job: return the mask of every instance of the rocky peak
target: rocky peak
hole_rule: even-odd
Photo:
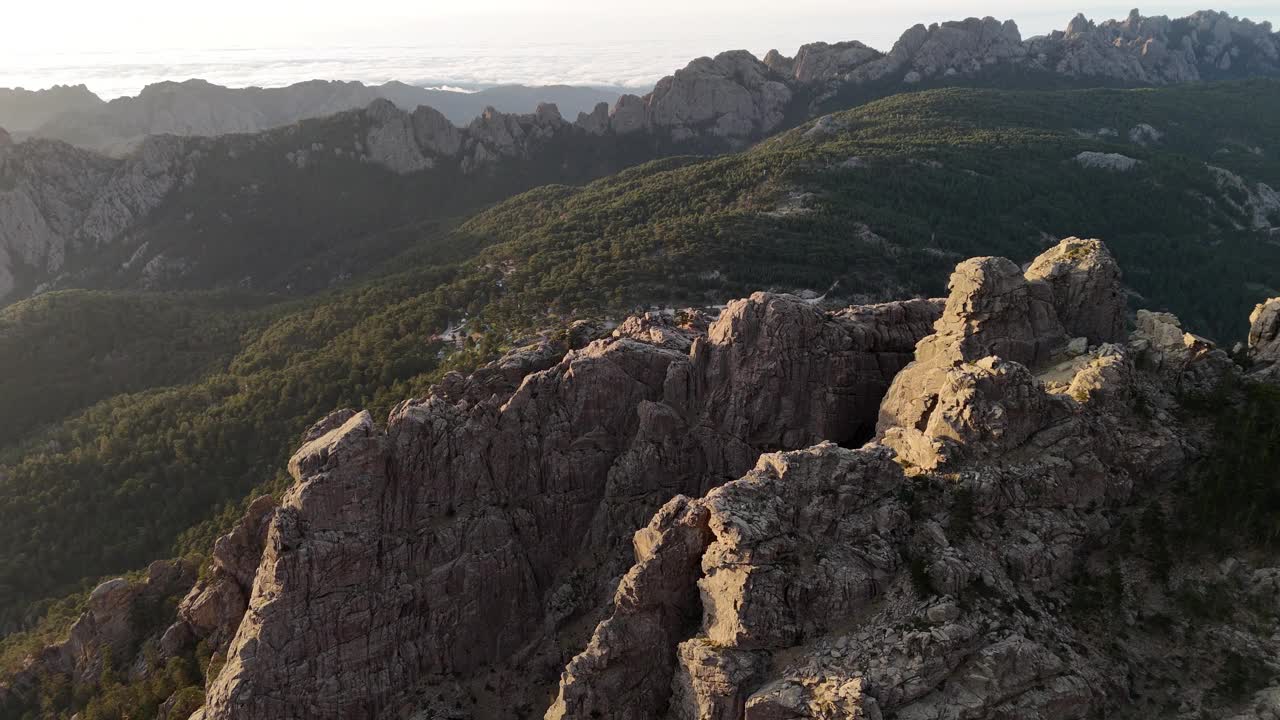
[[[1040,296],[1010,262],[983,258],[960,264],[936,334],[920,342],[914,363],[900,374],[882,406],[885,442],[848,450],[828,443],[761,457],[753,470],[697,499],[674,497],[634,539],[636,561],[619,585],[610,615],[562,674],[559,695],[545,716],[550,720],[601,717],[747,718],[1014,717],[1059,718],[1106,714],[1143,692],[1124,671],[1145,652],[1126,645],[1123,660],[1098,650],[1114,630],[1072,621],[1061,605],[1091,550],[1139,484],[1164,483],[1188,462],[1184,452],[1195,433],[1172,422],[1152,423],[1133,411],[1136,393],[1147,408],[1171,406],[1171,386],[1134,366],[1139,346],[1102,345],[1066,367],[1073,392],[1060,394],[1021,363],[994,355],[968,361],[980,341],[993,350],[1024,352],[1035,343],[1005,341],[1009,329],[1070,326],[1080,318],[1055,317],[1060,303]],[[899,383],[940,357],[954,359],[943,369],[922,424],[904,427]],[[889,441],[902,429],[952,444],[945,474],[917,464],[918,449]],[[1087,245],[1095,261],[1072,261],[1052,275],[1057,286],[1092,288],[1106,248]],[[1050,250],[1040,267],[1062,264],[1077,242]]]
[[[709,327],[699,313],[651,314],[622,323],[610,338],[594,340],[555,359],[536,349],[523,349],[469,379],[447,378],[447,386],[395,408],[383,432],[366,413],[343,413],[319,425],[289,464],[297,482],[272,517],[247,609],[228,651],[227,664],[210,689],[205,718],[276,718],[286,709],[303,717],[367,717],[403,690],[453,672],[468,674],[487,664],[520,662],[532,674],[562,664],[555,643],[633,561],[625,542],[668,499],[680,493],[699,494],[749,469],[763,450],[804,446],[831,436],[858,443],[870,431],[879,397],[938,315],[938,303],[914,300],[829,314],[791,296],[757,294],[731,306]],[[525,368],[525,376],[508,379],[507,368]],[[317,669],[309,658],[330,657]]]
[[[1280,69],[1280,40],[1267,23],[1260,24],[1212,11],[1199,12],[1185,18],[1171,19],[1165,16],[1144,17],[1134,9],[1126,19],[1094,23],[1081,15],[1072,20],[1065,31],[1030,40],[1027,44],[1033,66],[1072,77],[1106,77],[1133,83],[1162,84],[1188,82],[1244,74],[1275,75]]]
[[[668,132],[673,141],[687,141],[701,134],[737,141],[770,133],[781,126],[793,92],[770,68],[746,51],[730,51],[711,58],[699,58],[673,75],[659,81],[646,101],[648,125]]]
[[[603,102],[596,105],[592,113],[580,113],[575,123],[579,127],[591,135],[602,135],[609,129],[610,109],[608,104]]]
[[[896,72],[906,70],[905,81],[909,83],[925,79],[963,75],[974,75],[993,65],[1018,61],[1026,54],[1017,25],[1012,20],[1000,21],[990,16],[936,24],[925,29],[919,25],[907,31],[889,54],[888,60]]]
[[[623,94],[610,112],[610,128],[619,135],[625,135],[641,131],[647,127],[647,103],[643,98],[632,94]]]
[[[423,154],[418,138],[419,130],[410,114],[400,109],[389,100],[380,98],[371,103],[364,112],[371,126],[365,134],[364,145],[366,155],[371,161],[399,174],[409,174],[434,167],[432,159]]]
[[[1069,238],[1036,259],[1025,274],[1004,258],[979,258],[960,263],[952,275],[946,307],[932,334],[918,345],[915,361],[896,377],[881,407],[877,435],[906,462],[931,470],[965,452],[1002,452],[1025,441],[1048,418],[1063,415],[1066,407],[1038,389],[1033,371],[1044,368],[1069,339],[1064,326],[1096,333],[1096,341],[1117,340],[1121,329],[1119,271],[1101,242]],[[1085,302],[1096,297],[1106,302],[1096,307]]]
[[[880,52],[856,41],[831,44],[822,42],[803,45],[793,59],[784,57],[775,50],[766,55],[763,63],[780,75],[788,77],[801,84],[818,84],[840,79],[857,68],[883,56]]]
[[[440,112],[428,106],[419,106],[412,114],[412,121],[415,137],[419,146],[424,150],[432,154],[450,157],[455,156],[459,151],[463,142],[462,132]]]
[[[1025,275],[1029,281],[1043,281],[1051,288],[1055,312],[1070,337],[1084,337],[1093,345],[1123,341],[1125,334],[1124,314],[1125,301],[1120,281],[1121,277],[1119,266],[1102,241],[1068,238],[1034,260]]]

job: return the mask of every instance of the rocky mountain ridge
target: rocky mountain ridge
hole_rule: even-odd
[[[0,88],[0,125],[15,133],[24,133],[32,131],[60,114],[91,111],[101,106],[103,101],[83,85],[56,85],[42,90],[29,90],[22,88]]]
[[[289,183],[271,184],[271,176],[313,176],[310,190],[331,200],[344,192],[341,179],[355,173],[378,176],[368,181],[370,191],[383,184],[385,197],[414,196],[413,203],[392,201],[401,223],[385,215],[370,231],[452,214],[548,181],[586,181],[617,167],[616,150],[592,139],[588,132],[563,120],[555,105],[543,104],[532,114],[510,115],[487,110],[466,128],[458,128],[436,110],[422,105],[412,114],[399,110],[391,101],[380,99],[363,109],[259,134],[210,137],[150,136],[125,158],[111,158],[58,141],[46,140],[0,143],[0,301],[84,281],[84,273],[129,278],[125,281],[151,290],[172,287],[209,259],[192,255],[181,239],[204,233],[235,234],[231,226],[280,209],[263,190],[281,193]],[[336,221],[347,224],[374,208],[360,207]],[[211,197],[228,200],[215,212],[207,212]],[[242,264],[225,270],[243,277],[248,268]],[[507,166],[503,176],[495,173],[499,163]],[[312,260],[303,253],[291,261]]]
[[[540,102],[557,103],[572,113],[590,109],[600,102],[611,102],[621,94],[609,89],[562,86],[529,87],[512,85],[482,89],[474,93],[418,87],[396,81],[372,86],[358,82],[315,80],[278,88],[230,88],[195,79],[181,82],[162,82],[146,86],[138,95],[105,102],[82,86],[36,91],[0,90],[0,125],[21,136],[60,140],[116,156],[127,154],[147,136],[163,134],[210,136],[260,132],[305,120],[364,108],[377,100],[388,100],[407,110],[426,105],[435,108],[459,126],[465,125],[490,106],[506,112],[526,112]]]
[[[1259,306],[1251,318],[1247,371],[1167,314],[1138,311],[1135,332],[1126,334],[1119,270],[1102,242],[1069,238],[1023,269],[1002,258],[975,258],[957,266],[946,302],[918,300],[825,313],[794,297],[762,294],[731,304],[714,323],[695,312],[634,317],[600,340],[601,328],[583,324],[519,350],[469,377],[451,375],[425,398],[403,402],[380,429],[367,412],[341,411],[316,424],[288,465],[296,482],[279,504],[264,498],[214,550],[213,571],[191,589],[159,647],[175,655],[202,639],[226,655],[197,718],[498,717],[538,711],[559,666],[571,655],[547,718],[1021,717],[1070,718],[1181,707],[1178,717],[1239,707],[1212,688],[1228,652],[1255,666],[1262,688],[1280,678],[1274,634],[1277,570],[1262,556],[1219,568],[1189,557],[1158,582],[1116,544],[1116,532],[1154,498],[1164,502],[1213,444],[1206,427],[1178,409],[1182,398],[1213,391],[1224,381],[1267,382],[1276,359],[1278,298]],[[1198,639],[1130,619],[1121,645],[1080,606],[1090,582],[1119,560],[1135,575],[1118,590],[1139,613],[1186,621],[1172,603],[1177,592],[1222,592],[1240,609]],[[1276,709],[1265,692],[1249,703],[1258,718]]]
[[[804,45],[793,59],[771,51],[762,62],[743,50],[698,59],[658,83],[647,96],[623,95],[612,108],[603,102],[569,122],[554,104],[543,104],[530,114],[507,114],[488,108],[464,128],[426,105],[409,112],[397,107],[417,102],[409,86],[383,86],[386,95],[360,110],[252,136],[149,138],[120,160],[45,141],[0,144],[0,301],[83,282],[85,272],[111,278],[105,282],[160,288],[180,286],[209,261],[181,248],[202,232],[221,235],[245,213],[264,214],[261,184],[250,180],[213,190],[199,184],[209,174],[220,176],[227,161],[240,165],[237,176],[263,175],[244,157],[269,146],[279,157],[257,159],[277,166],[282,159],[306,174],[354,163],[384,168],[408,180],[391,180],[402,193],[418,188],[479,189],[470,206],[548,182],[570,183],[598,177],[645,160],[683,152],[717,152],[739,148],[830,109],[908,89],[940,84],[1046,83],[1160,85],[1219,78],[1279,75],[1280,40],[1270,27],[1210,11],[1175,20],[1132,13],[1127,20],[1093,23],[1077,17],[1065,31],[1023,41],[1014,22],[989,18],[914,27],[886,55],[858,43]],[[252,130],[338,109],[370,88],[319,82],[293,88],[306,98],[284,101],[278,111],[244,110],[238,91],[214,88],[212,97],[180,102],[175,94],[205,87],[196,81],[153,88],[144,99],[163,111],[164,122],[147,130],[197,134]],[[276,290],[301,285],[326,285],[352,271],[340,263],[306,279],[253,277],[244,267],[208,269],[220,285],[239,283]],[[430,203],[397,202],[398,212],[379,214],[409,223],[439,216],[459,201],[438,191]],[[1256,216],[1252,225],[1267,227],[1280,206],[1272,191],[1247,187],[1243,208]],[[229,194],[222,216],[202,218],[171,200],[185,189],[187,196]],[[1126,158],[1086,156],[1081,163],[1132,166]],[[187,103],[198,109],[201,126],[182,119]],[[303,266],[314,259],[305,254],[288,260]],[[456,174],[500,179],[453,180]],[[310,232],[310,228],[289,228],[290,237]],[[373,230],[361,219],[353,232]],[[1240,184],[1225,174],[1221,184]]]
[[[646,130],[664,142],[741,146],[779,130],[790,119],[808,117],[826,101],[843,93],[883,94],[928,83],[989,81],[1013,74],[1095,84],[1152,85],[1280,75],[1280,36],[1266,23],[1257,23],[1222,12],[1204,10],[1182,18],[1143,16],[1135,9],[1123,20],[1093,21],[1079,14],[1062,30],[1024,40],[1015,22],[987,17],[911,27],[886,54],[858,42],[808,44],[790,58],[773,49],[762,60],[741,49],[699,59],[660,81],[647,96],[623,95],[612,107],[592,105],[588,91],[571,88],[536,89],[541,95],[520,94],[527,107],[537,100],[559,103],[589,131],[627,134]],[[500,88],[469,96],[462,111],[459,98],[395,82],[377,86],[339,82],[312,81],[283,88],[228,89],[199,80],[151,85],[136,98],[119,99],[95,108],[85,108],[84,88],[54,88],[49,103],[70,105],[73,111],[34,124],[26,108],[38,104],[41,92],[11,91],[13,111],[5,113],[6,97],[0,94],[0,126],[100,149],[127,148],[149,134],[211,135],[259,131],[305,119],[363,107],[383,98],[406,110],[433,104],[456,124],[465,124],[488,104],[505,109],[512,103],[503,96],[491,101],[484,93],[499,94]]]

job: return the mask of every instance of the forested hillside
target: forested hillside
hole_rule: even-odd
[[[62,293],[24,301],[0,314],[0,518],[0,632],[30,626],[49,599],[84,591],[99,579],[169,556],[204,552],[251,494],[278,489],[286,460],[306,426],[336,407],[364,407],[381,417],[395,403],[422,392],[448,368],[469,366],[537,330],[554,328],[575,317],[618,317],[641,305],[713,305],[758,289],[813,290],[835,303],[943,293],[946,276],[962,256],[997,254],[1028,262],[1056,236],[1103,237],[1119,258],[1137,306],[1172,309],[1190,326],[1228,343],[1243,336],[1249,307],[1280,289],[1279,208],[1268,208],[1262,183],[1280,186],[1280,82],[1252,81],[1155,89],[1036,92],[948,89],[896,96],[807,124],[742,153],[714,158],[683,157],[653,162],[580,188],[542,187],[494,207],[452,230],[433,225],[400,230],[417,238],[410,249],[378,270],[310,299],[289,301],[239,294]],[[1119,155],[1137,162],[1127,168],[1089,165],[1080,153]],[[461,350],[436,335],[451,325],[466,339]],[[22,647],[31,637],[17,633],[0,648]],[[273,227],[263,214],[262,237]]]

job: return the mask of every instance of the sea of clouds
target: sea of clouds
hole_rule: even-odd
[[[694,58],[743,47],[760,57],[772,47],[791,55],[803,42],[857,40],[887,51],[902,31],[913,24],[962,17],[951,0],[904,0],[894,5],[820,2],[826,11],[804,16],[783,12],[759,16],[654,17],[640,23],[556,17],[534,26],[528,18],[513,16],[504,25],[491,21],[453,26],[384,23],[377,27],[353,27],[323,35],[282,33],[251,45],[220,47],[209,36],[183,47],[164,47],[180,36],[175,30],[145,35],[146,45],[108,32],[94,37],[93,43],[57,42],[58,34],[37,43],[0,43],[0,87],[46,88],[58,84],[83,84],[105,99],[137,94],[145,85],[161,81],[199,78],[230,87],[276,87],[313,79],[354,80],[375,84],[395,80],[420,86],[470,90],[504,84],[542,85],[561,84],[642,91]],[[1097,19],[1126,15],[1128,5],[1078,5],[1079,0],[1049,0],[1034,8],[1016,0],[986,0],[986,7],[965,8],[1017,19],[1025,37],[1063,27],[1077,10]],[[1264,19],[1280,19],[1272,0],[1234,0],[1234,11]],[[1158,9],[1176,16],[1190,11],[1194,6],[1177,1]]]
[[[594,45],[538,44],[525,43],[517,47],[472,45],[454,48],[392,47],[245,48],[47,53],[28,53],[0,65],[0,87],[46,88],[56,84],[83,84],[105,99],[137,94],[145,85],[161,81],[198,78],[229,87],[277,87],[311,79],[356,80],[371,84],[395,80],[421,86],[468,90],[503,84],[545,85],[562,84],[647,90],[659,79],[706,51],[682,46],[655,47],[654,43]]]

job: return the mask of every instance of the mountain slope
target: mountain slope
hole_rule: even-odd
[[[480,215],[463,226],[468,232],[497,240],[482,261],[494,287],[486,322],[515,322],[536,313],[654,301],[715,302],[754,287],[806,288],[858,299],[940,291],[948,266],[958,257],[991,251],[1028,259],[1043,247],[1044,239],[1080,228],[1105,237],[1129,269],[1128,284],[1148,301],[1173,308],[1219,337],[1237,337],[1239,317],[1280,284],[1274,231],[1280,222],[1273,186],[1280,182],[1280,154],[1274,110],[1280,108],[1280,84],[1270,81],[1153,90],[1014,92],[952,89],[901,95],[818,120],[735,156],[649,165],[575,191],[530,193]],[[1137,161],[1127,171],[1098,167],[1091,159],[1114,154]],[[1151,122],[1160,126],[1158,142],[1141,135]]]
[[[1096,24],[1077,17],[1066,31],[1023,41],[1015,23],[986,18],[910,28],[888,54],[854,43],[806,45],[791,59],[772,52],[762,61],[742,50],[699,59],[661,81],[644,97],[625,95],[611,109],[602,103],[568,123],[551,104],[521,116],[487,111],[461,130],[431,107],[403,112],[386,100],[375,100],[367,109],[256,135],[212,139],[153,136],[122,160],[111,160],[55,143],[0,143],[0,296],[12,300],[49,287],[133,287],[187,289],[249,285],[256,289],[296,292],[324,287],[400,250],[395,229],[459,214],[546,182],[580,183],[646,160],[681,153],[720,153],[741,148],[821,114],[906,90],[929,86],[1070,87],[1168,85],[1220,78],[1276,76],[1280,42],[1268,26],[1209,11],[1179,19],[1138,16]]]
[[[825,312],[796,297],[760,293],[733,303],[712,323],[699,314],[634,316],[598,342],[571,331],[563,342],[544,338],[465,378],[454,374],[425,396],[399,404],[381,429],[367,412],[341,411],[312,426],[288,465],[295,482],[280,502],[260,499],[215,547],[213,564],[172,615],[145,610],[183,574],[183,564],[154,563],[144,578],[111,580],[93,591],[69,641],[51,646],[0,691],[17,714],[33,695],[103,718],[131,709],[204,708],[200,718],[526,717],[540,712],[561,665],[573,655],[546,717],[931,717],[961,707],[965,717],[1141,717],[1175,710],[1220,717],[1253,706],[1263,718],[1277,683],[1274,524],[1253,522],[1278,496],[1267,480],[1280,410],[1267,366],[1277,357],[1279,297],[1254,312],[1248,374],[1208,342],[1183,332],[1174,316],[1140,310],[1132,335],[1124,328],[1119,269],[1101,242],[1071,238],[1040,255],[1025,273],[1006,258],[979,257],[957,265],[946,303],[918,300]],[[138,659],[129,683],[108,674],[103,658]],[[875,421],[875,441],[862,446],[857,421]],[[1232,461],[1241,447],[1257,450],[1259,462]]]
[[[936,295],[959,256],[997,252],[1025,262],[1043,250],[1044,234],[1067,234],[1073,227],[1112,232],[1114,254],[1131,263],[1125,283],[1143,294],[1134,304],[1174,307],[1227,339],[1244,331],[1239,317],[1278,285],[1270,231],[1264,183],[1277,184],[1277,83],[1255,81],[1155,89],[1030,92],[948,89],[894,97],[812,122],[742,153],[716,158],[681,157],[651,163],[583,187],[545,186],[498,205],[454,230],[408,227],[396,248],[412,245],[373,277],[223,328],[190,366],[180,358],[149,383],[132,371],[116,392],[96,390],[84,399],[59,393],[46,419],[67,412],[47,431],[0,440],[0,549],[1,617],[8,629],[28,626],[37,600],[87,590],[96,580],[171,555],[206,552],[244,509],[246,496],[286,486],[281,470],[300,433],[333,408],[371,407],[378,416],[437,382],[450,401],[469,405],[514,390],[525,373],[553,364],[592,332],[549,332],[539,352],[521,353],[465,382],[445,370],[466,367],[579,317],[621,317],[639,304],[718,304],[753,288],[827,291],[826,306],[915,294]],[[801,445],[774,427],[747,422],[738,428],[754,453]],[[857,445],[859,423],[808,423],[805,443],[826,437]],[[647,342],[685,344],[679,333],[638,323],[626,330]],[[759,383],[745,374],[732,406],[757,408]],[[571,582],[556,607],[602,607]],[[571,456],[592,456],[611,447],[596,435],[569,445]],[[568,658],[551,653],[540,658],[539,693]],[[649,372],[622,356],[618,380],[646,385]],[[710,473],[717,483],[737,476],[749,451],[739,448],[732,463]],[[20,304],[13,313],[55,312],[62,296]],[[640,526],[647,509],[623,502],[614,514]],[[850,416],[820,412],[822,398],[796,402],[819,418]],[[834,325],[871,322],[877,315],[853,314]],[[192,382],[189,373],[206,360],[215,368]],[[654,432],[666,427],[666,415],[648,416]],[[879,334],[841,329],[847,337],[874,338]],[[1206,166],[1207,161],[1242,178],[1238,182]],[[249,181],[228,170],[228,188]],[[143,349],[140,358],[163,357],[163,349]],[[804,303],[788,301],[804,313],[822,313]]]
[[[941,292],[949,266],[961,255],[997,252],[1027,261],[1044,247],[1043,233],[1065,234],[1074,226],[1111,234],[1114,253],[1131,264],[1127,284],[1145,296],[1134,302],[1173,308],[1225,339],[1243,332],[1236,319],[1279,285],[1277,249],[1263,231],[1236,229],[1246,219],[1200,158],[1276,183],[1275,113],[1251,111],[1280,104],[1280,89],[1272,81],[1156,90],[1036,93],[942,90],[884,100],[794,131],[742,154],[710,159],[682,158],[652,163],[582,188],[546,187],[505,202],[449,233],[410,234],[420,245],[390,263],[397,271],[318,298],[264,325],[243,345],[224,346],[232,361],[194,383],[133,395],[121,394],[80,415],[72,413],[40,443],[17,447],[6,437],[5,517],[0,580],[11,589],[4,617],[18,617],[25,603],[164,555],[184,531],[276,477],[294,437],[314,419],[343,404],[389,409],[398,399],[440,377],[441,356],[461,337],[468,350],[451,362],[464,363],[570,318],[624,314],[639,304],[714,305],[754,288],[824,291],[832,304]],[[1117,126],[1125,133],[1142,120],[1166,129],[1164,145],[1081,137],[1077,129]],[[1083,166],[1073,159],[1088,151],[1124,151],[1143,163],[1128,173]],[[94,527],[94,533],[70,537],[65,530],[71,508],[83,508],[77,527]],[[123,516],[147,529],[140,533],[117,521]]]

